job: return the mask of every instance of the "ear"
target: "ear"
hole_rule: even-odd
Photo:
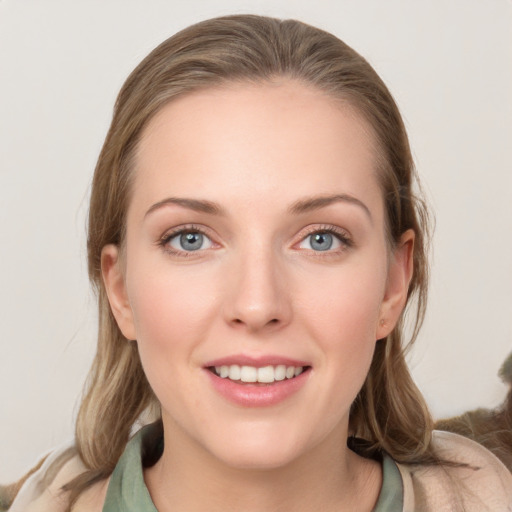
[[[385,294],[380,309],[379,324],[376,331],[376,340],[384,338],[390,334],[394,328],[406,304],[409,286],[413,273],[413,254],[415,234],[413,230],[407,230],[401,237],[400,241],[397,247],[393,250],[389,264]]]
[[[101,268],[103,280],[112,312],[123,335],[129,340],[135,340],[136,337],[132,311],[128,299],[123,269],[118,245],[110,244],[103,247],[101,254]]]

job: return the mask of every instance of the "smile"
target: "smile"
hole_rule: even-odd
[[[232,403],[245,408],[273,406],[289,399],[300,391],[310,379],[312,372],[312,366],[305,361],[294,360],[279,356],[248,357],[243,355],[233,355],[207,363],[203,368],[211,386],[222,397]]]
[[[262,367],[232,364],[232,365],[215,366],[210,368],[216,375],[224,379],[228,379],[234,381],[240,381],[244,383],[261,383],[270,384],[275,382],[293,378],[299,376],[306,368],[302,366],[270,365]]]

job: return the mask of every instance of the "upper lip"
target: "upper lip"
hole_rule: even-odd
[[[235,354],[209,361],[204,365],[205,367],[226,366],[234,365],[245,366],[250,366],[258,368],[268,366],[275,366],[282,365],[298,367],[310,366],[309,362],[288,357],[277,355],[262,355],[254,356],[243,354]]]

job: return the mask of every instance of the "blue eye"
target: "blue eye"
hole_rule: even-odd
[[[324,230],[319,230],[308,235],[302,240],[299,246],[302,249],[308,249],[317,252],[322,252],[340,249],[344,246],[350,246],[350,240],[340,234],[334,233]]]
[[[167,243],[175,250],[189,252],[212,248],[212,241],[205,235],[197,231],[185,231],[176,234],[170,238],[169,238]]]
[[[333,239],[333,235],[329,233],[316,233],[309,236],[310,240],[310,244],[311,248],[317,251],[323,251],[331,249],[334,241]]]

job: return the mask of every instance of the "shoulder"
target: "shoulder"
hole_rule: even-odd
[[[62,487],[67,483],[85,471],[86,467],[74,449],[72,445],[68,444],[57,449],[50,454],[39,468],[26,479],[8,512],[65,512],[67,507],[66,493],[62,492]],[[82,494],[73,508],[73,512],[101,512],[108,484],[108,480],[97,483]]]
[[[466,512],[497,511],[503,512],[512,511],[512,475],[496,457],[484,447],[473,441],[453,433],[437,431],[433,435],[433,446],[439,458],[448,463],[436,466],[428,465],[398,464],[404,483],[404,511],[413,510],[420,510],[441,512],[462,510]]]

